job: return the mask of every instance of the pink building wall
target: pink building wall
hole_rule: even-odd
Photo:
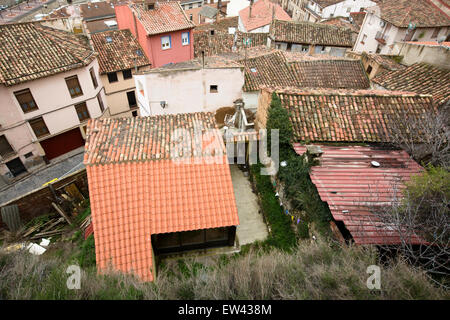
[[[115,6],[116,18],[119,30],[129,29],[138,40],[152,64],[152,69],[170,63],[175,63],[194,59],[193,35],[192,29],[181,30],[172,32],[148,36],[143,26],[137,18],[133,16],[132,10],[126,5],[119,6]],[[162,50],[161,41],[161,37],[166,36],[171,35],[171,48],[166,50]],[[182,45],[181,36],[183,32],[189,32],[189,44],[184,46]]]

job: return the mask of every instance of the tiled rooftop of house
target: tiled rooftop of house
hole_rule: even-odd
[[[416,63],[402,70],[390,71],[382,73],[372,79],[373,82],[389,90],[393,90],[410,91],[422,94],[431,94],[437,105],[441,105],[450,100],[450,70],[433,66],[423,63]]]
[[[280,51],[273,50],[275,51],[273,53],[267,54],[252,58],[244,59],[240,61],[245,67],[245,81],[243,91],[253,91],[258,90],[262,86],[291,86],[297,82],[294,75],[289,68],[283,55]]]
[[[0,83],[7,85],[13,85],[81,67],[89,64],[95,57],[94,51],[92,50],[86,37],[67,32],[46,27],[36,22],[32,23],[28,23],[8,24],[0,25]]]
[[[312,0],[316,3],[323,8],[324,8],[328,6],[336,4],[343,1],[344,0]]]
[[[98,60],[100,69],[100,73],[105,73],[118,71],[149,65],[151,63],[145,55],[143,50],[136,39],[132,34],[130,30],[126,29],[127,30],[119,30],[96,33],[92,35],[92,39],[95,49],[98,54]]]
[[[224,18],[212,23],[205,23],[196,26],[194,30],[194,57],[201,57],[202,50],[206,56],[220,54],[226,52],[231,52],[234,44],[234,39],[235,35],[229,32],[229,28],[234,28],[235,32],[238,27],[238,17],[232,17],[228,18]]]
[[[329,46],[348,47],[352,47],[353,43],[352,38],[352,33],[350,29],[333,26],[319,23],[286,21],[274,20],[272,23],[269,37],[275,41],[302,44],[309,44]]]
[[[90,34],[94,34],[95,33],[109,31],[118,29],[118,25],[116,19],[114,18],[105,18],[107,19],[99,20],[89,21],[85,23],[88,30]]]
[[[359,27],[351,23],[346,19],[342,17],[334,17],[327,19],[320,22],[320,23],[328,25],[330,25],[338,27],[347,28],[351,30],[352,32],[357,33],[359,32]]]
[[[448,41],[446,41],[439,43],[436,41],[409,41],[405,43],[416,45],[429,46],[435,47],[436,46],[441,46],[445,47],[450,48],[450,42]]]
[[[388,70],[402,70],[406,68],[406,66],[401,64],[397,62],[393,59],[393,56],[373,53],[365,53],[365,52],[361,55],[366,55],[371,59],[380,65],[384,68]]]
[[[212,113],[192,113],[140,118],[90,120],[88,126],[85,159],[87,169],[96,251],[97,268],[101,272],[107,271],[110,264],[115,269],[127,273],[132,272],[145,282],[154,280],[151,235],[155,234],[234,226],[239,224],[237,211],[229,167],[225,153],[225,147]],[[185,162],[177,162],[169,156],[176,146],[181,147],[173,153],[177,155],[182,148],[192,147],[195,152],[183,155]],[[211,153],[211,146],[218,149],[218,153]]]
[[[314,90],[288,89],[276,89],[277,93],[280,97],[282,104],[289,112],[294,131],[294,138],[295,142],[305,141],[310,142],[391,142],[392,127],[398,128],[401,121],[408,117],[414,117],[418,119],[428,113],[436,111],[431,96],[411,93],[373,90],[338,90],[324,89]],[[274,90],[265,88],[268,92],[272,92]]]
[[[295,62],[290,64],[291,69],[296,77],[300,87],[313,88],[331,88],[362,89],[366,89],[370,87],[370,82],[360,60],[319,60],[315,61],[303,61]]]
[[[358,29],[358,33],[361,27],[366,14],[366,12],[350,12],[350,17],[352,20],[352,24]]]
[[[139,19],[146,31],[147,35],[154,35],[169,32],[193,28],[195,26],[188,18],[178,2],[164,2],[155,7],[155,9],[149,10],[144,10],[141,6],[134,4],[132,7],[136,14],[136,18]]]
[[[369,12],[374,12],[378,15],[381,15],[381,18],[397,27],[407,28],[410,23],[416,24],[416,27],[427,27],[450,26],[450,18],[436,6],[429,1],[425,0],[384,0],[379,2],[377,6],[372,7],[365,9]]]
[[[196,31],[209,31],[213,30],[216,32],[223,32],[228,34],[228,30],[231,26],[231,28],[236,28],[237,30],[238,24],[238,17],[226,17],[228,18],[219,19],[219,20],[212,23],[206,23],[197,25],[195,28]]]
[[[239,63],[233,59],[229,58],[225,55],[218,55],[216,56],[206,56],[204,61],[200,58],[190,60],[177,63],[168,64],[160,67],[147,70],[143,71],[142,74],[155,73],[175,71],[185,70],[202,69],[210,69],[233,68],[243,68],[242,64]]]
[[[273,14],[273,8],[275,8],[274,18],[280,20],[290,21],[291,17],[282,9],[280,5],[272,3],[267,0],[259,0],[254,3],[251,12],[251,16],[249,16],[250,7],[248,6],[243,9],[239,12],[239,16],[244,26],[246,31],[249,32],[253,30],[270,24],[272,20]]]
[[[405,183],[409,181],[412,175],[417,175],[423,170],[404,150],[388,150],[373,146],[333,146],[319,145],[323,153],[319,159],[319,165],[312,167],[310,174],[311,180],[316,186],[322,201],[327,202],[333,217],[337,221],[343,222],[346,228],[350,233],[356,244],[393,245],[400,244],[402,240],[408,240],[412,244],[425,243],[416,233],[409,234],[405,231],[400,232],[382,222],[383,208],[393,201],[395,194],[395,190],[399,191],[403,189]],[[306,152],[306,147],[295,142],[294,149],[300,155]],[[374,167],[370,162],[376,161],[380,167]]]
[[[245,46],[243,41],[245,40],[247,48],[251,47],[260,46],[266,46],[267,44],[268,33],[245,33],[238,31],[237,30],[236,41],[236,47],[240,48]]]

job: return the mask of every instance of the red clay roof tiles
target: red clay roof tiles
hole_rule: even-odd
[[[310,176],[312,181],[316,186],[322,201],[327,202],[334,219],[343,222],[351,234],[356,244],[368,244],[387,245],[400,244],[401,240],[399,232],[382,222],[379,215],[373,214],[374,210],[382,208],[392,202],[395,188],[403,189],[405,182],[409,181],[412,175],[418,175],[423,169],[402,150],[385,150],[371,146],[332,146],[320,145],[323,153],[319,159],[320,164],[311,168]],[[294,149],[300,155],[306,152],[306,147],[295,142]],[[425,243],[415,234],[410,236],[409,241],[413,244]],[[381,167],[372,167],[371,160],[379,163]]]
[[[291,17],[282,9],[280,5],[272,3],[267,0],[259,0],[254,3],[252,9],[250,18],[249,13],[250,7],[248,6],[243,9],[239,11],[239,16],[245,28],[246,32],[249,32],[255,29],[268,25],[272,22],[273,12],[274,7],[275,9],[275,14],[274,18],[280,20],[290,21]]]
[[[239,223],[230,173],[222,138],[215,126],[213,113],[195,113],[189,114],[140,118],[91,120],[88,125],[85,161],[87,167],[96,250],[97,265],[100,271],[105,271],[110,263],[114,268],[124,272],[133,272],[146,281],[153,281],[151,234],[194,230],[238,225]],[[192,147],[200,145],[200,151],[183,157],[189,162],[178,162],[170,159],[170,147],[181,142],[178,136],[171,137],[172,130],[187,129],[186,133],[193,134],[198,128],[203,137],[199,140],[182,138]],[[211,145],[221,151],[209,156],[207,150]],[[213,130],[208,137],[200,127]]]

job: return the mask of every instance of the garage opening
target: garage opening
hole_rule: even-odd
[[[42,141],[40,143],[45,152],[47,159],[50,160],[82,146],[84,146],[85,142],[82,136],[80,129],[78,127],[69,131],[52,137]]]

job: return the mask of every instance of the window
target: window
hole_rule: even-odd
[[[38,108],[29,89],[25,89],[20,91],[14,92],[16,98],[24,113],[30,112],[38,109]]]
[[[348,13],[352,12],[351,11],[351,7],[348,7],[346,11]]]
[[[27,172],[27,171],[19,157],[15,159],[10,161],[6,163],[6,165],[10,171],[13,176],[15,177],[21,174],[22,173]]]
[[[217,93],[218,91],[218,86],[216,85],[210,85],[210,93]]]
[[[69,92],[72,98],[74,98],[82,95],[83,93],[80,85],[78,79],[79,78],[75,75],[76,76],[69,77],[65,79]]]
[[[188,45],[189,43],[189,32],[183,32],[181,36],[182,42],[183,47],[184,45]]]
[[[367,40],[367,36],[368,35],[364,34],[362,39],[361,44],[365,44],[366,38]]]
[[[373,67],[372,69],[372,66],[369,65],[367,69],[367,74],[370,75],[372,71]]]
[[[49,134],[48,128],[47,127],[42,117],[35,119],[29,121],[31,127],[35,134],[38,138],[46,135]]]
[[[33,153],[31,152],[29,152],[24,155],[25,158],[29,158],[33,156]]]
[[[127,98],[128,102],[130,108],[136,107],[137,103],[136,102],[135,92],[133,91],[132,91],[125,93],[127,94]]]
[[[435,28],[431,37],[432,38],[437,38],[438,35],[441,29],[442,28]]]
[[[137,117],[138,116],[138,112],[137,111],[133,111],[132,114],[133,117]]]
[[[103,113],[105,109],[104,106],[103,102],[99,93],[97,96],[97,98],[101,112]]]
[[[215,33],[215,31],[214,30],[210,30],[210,34],[212,37]]]
[[[97,80],[95,75],[94,70],[93,68],[90,68],[89,73],[90,71],[90,75],[93,83],[94,88],[97,88],[98,86]]]
[[[193,8],[193,4],[189,4],[189,9],[192,9]]]
[[[118,80],[117,73],[115,72],[109,72],[111,73],[107,73],[107,75],[109,83],[117,82]]]
[[[126,69],[128,70],[123,70],[122,72],[124,80],[125,79],[131,79],[132,77],[132,73],[131,69]]]
[[[161,37],[161,40],[162,50],[166,50],[171,48],[171,37],[169,36],[165,36]]]
[[[190,21],[194,20],[193,19],[193,15],[191,13],[189,16]]]
[[[9,155],[10,154],[14,153],[14,151],[7,139],[3,134],[1,137],[0,135],[0,155],[3,157],[5,157]]]
[[[75,108],[80,122],[83,122],[89,119],[90,117],[87,107],[86,102],[85,102],[75,105]]]

